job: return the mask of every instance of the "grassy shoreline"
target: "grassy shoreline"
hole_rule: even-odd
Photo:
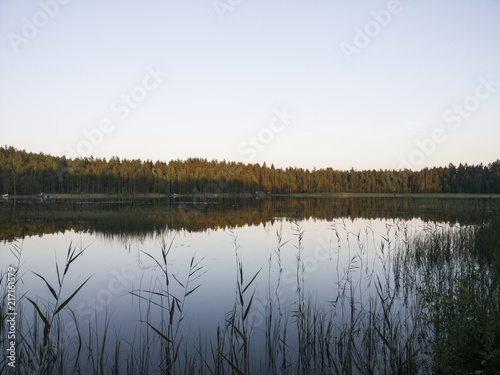
[[[452,199],[500,199],[500,194],[482,194],[460,193],[291,193],[289,194],[271,194],[266,197],[283,197],[306,198],[400,198],[421,198]],[[149,198],[153,199],[181,197],[206,198],[251,198],[256,196],[250,193],[231,193],[209,194],[162,194],[158,193],[138,194],[108,194],[104,193],[88,194],[56,194],[46,193],[47,199],[94,199],[117,198]],[[40,198],[35,195],[10,195],[8,199],[29,199]]]
[[[462,199],[467,198],[485,198],[500,199],[500,194],[483,194],[449,193],[294,193],[290,194],[272,194],[272,196],[282,196],[312,198],[345,198],[368,197],[393,198],[458,198]]]

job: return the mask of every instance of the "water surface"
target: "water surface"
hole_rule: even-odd
[[[62,294],[67,297],[89,277],[89,281],[68,305],[80,325],[98,334],[103,332],[108,321],[110,336],[128,343],[120,346],[125,355],[150,330],[144,323],[145,319],[158,327],[168,310],[159,307],[166,302],[148,291],[167,291],[166,281],[162,269],[162,247],[170,249],[166,261],[169,278],[168,294],[184,302],[179,329],[185,342],[213,338],[238,299],[237,282],[241,275],[238,267],[242,264],[245,285],[257,274],[245,299],[248,304],[250,292],[255,294],[249,315],[255,335],[254,345],[265,345],[257,333],[264,331],[268,299],[275,300],[290,320],[300,304],[301,295],[321,308],[340,315],[348,311],[343,298],[348,294],[354,295],[359,309],[368,304],[377,280],[387,279],[388,285],[395,287],[394,267],[395,251],[408,238],[431,228],[455,228],[484,225],[498,214],[498,202],[490,199],[353,198],[285,198],[267,199],[210,199],[194,202],[186,198],[164,199],[131,199],[11,200],[0,203],[0,255],[2,268],[18,264],[22,280],[17,289],[17,296],[26,296],[44,305],[52,298],[47,287],[35,273],[43,275],[51,285],[57,285],[56,262],[63,266],[69,247],[84,252],[72,265],[64,283]],[[76,328],[70,313],[63,315],[65,333],[70,347]],[[29,326],[34,312],[25,305],[25,326]],[[13,249],[22,249],[19,262]],[[195,263],[200,268],[189,278]],[[354,290],[346,290],[347,285],[354,286]]]

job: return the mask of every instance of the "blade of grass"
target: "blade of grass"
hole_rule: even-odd
[[[173,323],[173,318],[175,310],[175,299],[172,299],[172,302],[171,307],[169,312],[170,324],[171,326]]]
[[[44,277],[35,272],[32,272],[44,281],[49,289],[51,293],[54,297],[57,301],[58,299],[57,295],[55,291],[47,281]]]
[[[48,342],[48,336],[50,328],[51,327],[49,322],[48,320],[43,314],[38,306],[34,301],[27,297],[26,297],[28,301],[32,303],[38,313],[44,324],[44,336],[43,343],[44,341],[44,346],[46,346]]]
[[[262,269],[262,267],[253,277],[251,280],[243,290],[242,293],[243,293],[248,289],[255,279]]]
[[[169,339],[162,333],[148,322],[146,322],[148,326],[156,332],[159,336],[165,340],[170,343],[173,343],[173,341]]]
[[[86,283],[87,283],[90,278],[89,276],[86,281],[82,283],[78,289],[67,299],[58,307],[54,313],[54,315],[55,315],[61,311],[71,300]]]
[[[226,357],[223,353],[219,351],[219,353],[222,357],[233,369],[236,373],[240,375],[244,375],[244,373]]]
[[[253,293],[251,298],[245,311],[243,316],[242,320],[245,321],[250,310],[250,306],[251,307],[254,296],[255,293]]]
[[[187,297],[188,296],[201,286],[202,285],[199,285],[197,286],[189,291],[190,292],[187,292],[185,296]]]

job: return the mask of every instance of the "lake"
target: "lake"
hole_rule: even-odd
[[[375,372],[398,363],[396,357],[411,359],[397,366],[417,366],[418,371],[435,366],[438,353],[431,352],[436,326],[431,313],[444,292],[452,290],[463,270],[487,270],[492,261],[489,250],[499,221],[500,203],[498,199],[362,197],[328,198],[275,197],[263,199],[210,197],[199,201],[185,196],[172,198],[32,199],[3,200],[0,204],[2,285],[7,285],[8,266],[16,270],[16,363],[23,368],[88,373],[177,373],[193,371],[197,373],[297,373],[314,372],[364,373],[370,368]],[[43,315],[51,325],[45,334]],[[30,348],[38,348],[38,355],[31,355]],[[434,291],[430,298],[421,288]],[[492,276],[481,285],[491,285]],[[62,304],[78,290],[66,306]],[[65,274],[68,257],[72,260]]]

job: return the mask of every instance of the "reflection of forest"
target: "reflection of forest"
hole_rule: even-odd
[[[215,199],[195,203],[187,201],[142,199],[89,200],[51,200],[43,202],[32,200],[1,202],[0,207],[0,240],[11,241],[17,238],[62,232],[70,230],[109,235],[145,235],[167,229],[193,231],[264,224],[282,218],[289,220],[300,220],[312,218],[324,220],[332,220],[337,218],[392,219],[400,218],[406,220],[416,218],[431,221],[467,224],[480,224],[498,215],[500,211],[500,200],[489,199],[395,198],[371,197],[341,198],[302,198],[280,197],[266,200],[246,199]]]

